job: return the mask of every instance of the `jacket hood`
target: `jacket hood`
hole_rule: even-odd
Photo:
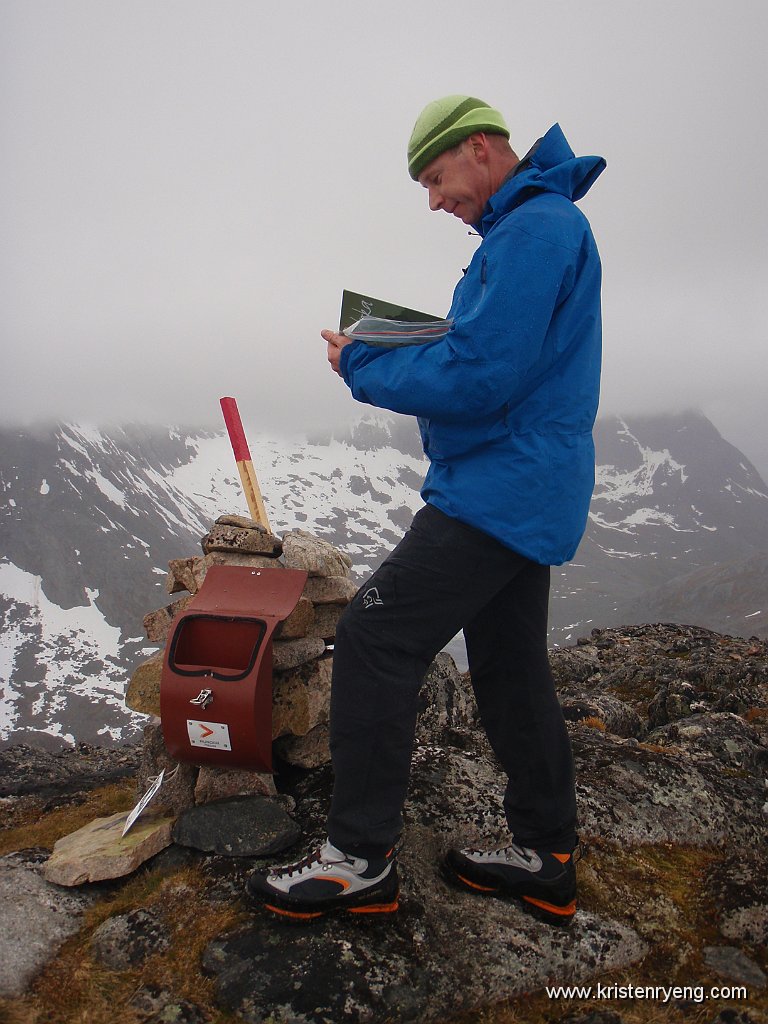
[[[606,166],[604,158],[597,156],[575,157],[559,125],[555,123],[539,141],[486,204],[480,224],[474,226],[481,236],[485,236],[495,222],[534,194],[546,192],[559,194],[574,202],[583,197]]]

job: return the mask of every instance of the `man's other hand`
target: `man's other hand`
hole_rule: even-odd
[[[327,357],[332,369],[338,374],[340,374],[339,363],[342,349],[347,345],[351,343],[352,339],[343,334],[328,330],[322,330],[321,335],[327,343]]]

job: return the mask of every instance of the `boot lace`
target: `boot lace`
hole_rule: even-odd
[[[316,865],[321,864],[325,865],[333,863],[350,863],[349,859],[345,857],[337,861],[330,861],[323,858],[323,852],[326,847],[318,847],[297,862],[288,865],[272,867],[270,871],[271,876],[290,877],[301,874],[305,870],[310,869]]]
[[[532,859],[530,850],[515,843],[511,843],[506,846],[492,850],[485,850],[474,847],[469,847],[469,852],[483,856],[490,857],[501,857],[508,858],[511,851],[524,859],[529,863]]]

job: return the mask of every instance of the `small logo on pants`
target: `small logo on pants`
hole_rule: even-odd
[[[363,596],[363,604],[365,609],[369,609],[375,605],[383,605],[383,602],[376,587],[369,588]]]

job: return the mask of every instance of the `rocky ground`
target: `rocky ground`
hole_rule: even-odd
[[[498,770],[476,722],[469,684],[442,655],[428,674],[406,815],[401,910],[394,919],[366,922],[335,918],[310,927],[277,926],[243,900],[243,881],[253,867],[276,859],[225,855],[188,836],[194,822],[177,821],[174,843],[127,878],[65,888],[43,880],[41,870],[55,841],[91,820],[133,806],[140,751],[80,749],[56,755],[19,747],[0,752],[0,1019],[17,1024],[150,1024],[401,1022],[623,1024],[662,1021],[745,1024],[768,1021],[768,804],[768,650],[765,641],[726,637],[698,628],[662,624],[596,631],[551,657],[574,748],[584,854],[579,866],[580,907],[571,930],[555,930],[525,915],[516,905],[457,892],[443,882],[436,865],[447,845],[503,839]],[[277,778],[284,812],[299,826],[280,832],[288,846],[277,859],[288,862],[321,834],[331,781],[328,767],[310,771],[285,767]],[[582,991],[547,991],[547,986],[575,986]]]

